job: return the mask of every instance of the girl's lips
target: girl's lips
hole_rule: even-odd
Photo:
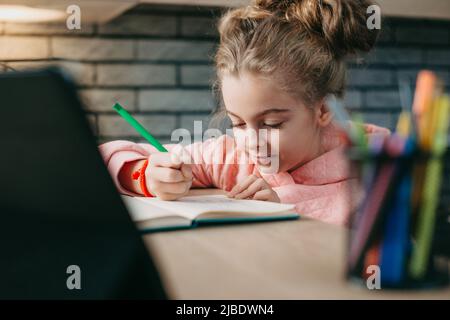
[[[262,159],[271,158],[271,156],[269,155],[261,156],[250,154],[248,155],[253,159],[257,160],[258,159]]]
[[[256,154],[249,153],[249,154],[251,157],[256,159],[261,158],[270,158],[271,156],[271,154],[265,154],[264,156]]]
[[[255,154],[250,153],[248,154],[252,161],[254,162],[264,166],[270,165],[270,164],[272,160],[272,155],[268,154],[267,154],[263,156]]]

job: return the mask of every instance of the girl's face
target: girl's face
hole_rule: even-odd
[[[301,102],[282,91],[271,81],[248,73],[244,73],[239,76],[224,75],[222,79],[222,93],[227,113],[232,121],[233,131],[238,148],[245,151],[250,159],[257,164],[261,172],[268,172],[273,173],[293,170],[318,156],[322,153],[321,146],[321,129],[331,122],[331,114],[322,102],[308,108]]]

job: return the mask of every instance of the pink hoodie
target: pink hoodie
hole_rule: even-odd
[[[259,172],[256,165],[248,162],[246,155],[235,147],[234,139],[227,135],[186,146],[185,150],[190,154],[193,160],[192,170],[194,177],[192,188],[218,188],[229,191],[237,183],[241,181],[250,174],[255,174],[264,178],[277,194],[282,203],[292,203],[296,205],[296,209],[299,214],[335,224],[347,225],[352,207],[348,194],[350,183],[355,180],[350,176],[346,159],[343,154],[344,142],[334,125],[329,125],[324,131],[322,142],[325,151],[323,154],[291,172],[281,172],[274,174],[264,174]],[[120,193],[131,195],[135,195],[121,186],[118,179],[118,174],[124,163],[147,158],[153,153],[158,152],[152,145],[120,140],[101,144],[99,148],[109,171]],[[390,130],[366,123],[365,131],[369,138],[374,134],[389,135]],[[164,145],[170,151],[176,144]]]

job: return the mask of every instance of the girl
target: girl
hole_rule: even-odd
[[[186,146],[183,151],[191,158],[185,161],[174,155],[174,145],[167,145],[168,153],[157,152],[151,145],[120,141],[109,142],[100,146],[100,150],[119,191],[125,194],[155,196],[165,200],[174,200],[186,195],[190,188],[216,187],[228,191],[228,196],[240,199],[244,198],[296,204],[296,209],[300,214],[336,224],[348,224],[350,209],[347,190],[352,180],[347,171],[347,163],[342,152],[345,142],[334,123],[325,99],[328,95],[343,96],[345,84],[345,59],[347,55],[372,49],[377,37],[377,31],[366,28],[366,9],[371,4],[369,0],[254,0],[251,5],[230,11],[223,16],[219,24],[220,44],[215,59],[219,86],[223,104],[221,112],[226,113],[232,122],[233,136],[227,135]],[[363,127],[368,136],[376,134],[389,135],[389,130],[368,124]],[[250,132],[267,131],[269,138],[249,138]],[[277,172],[266,170],[275,160],[276,154]],[[276,135],[278,143],[272,142]]]

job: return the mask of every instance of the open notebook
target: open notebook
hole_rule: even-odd
[[[295,205],[253,200],[238,200],[229,198],[223,195],[186,196],[175,201],[164,201],[157,198],[133,197],[123,195],[122,198],[132,218],[137,224],[139,229],[147,231],[156,231],[183,228],[191,228],[203,224],[249,222],[279,220],[296,219],[300,216],[293,210]]]

